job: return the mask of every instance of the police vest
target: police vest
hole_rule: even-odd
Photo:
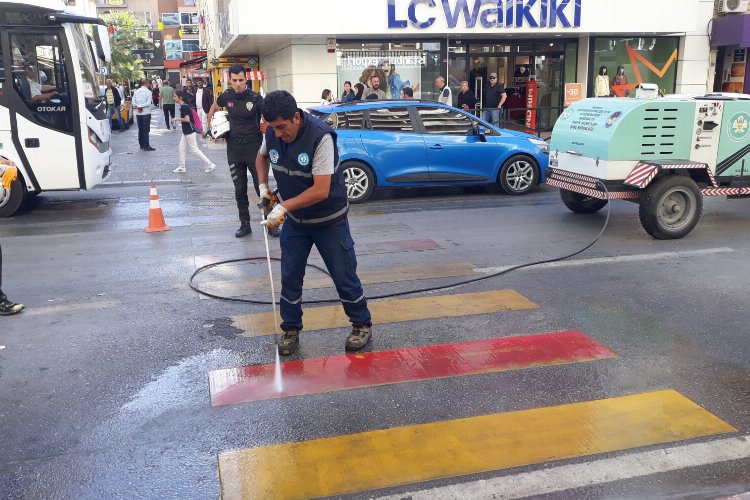
[[[332,223],[344,216],[348,211],[348,201],[342,168],[340,168],[335,131],[322,121],[298,109],[303,119],[302,125],[295,141],[289,145],[276,136],[270,126],[265,135],[266,146],[281,200],[293,198],[313,186],[312,164],[315,152],[320,142],[326,134],[331,134],[334,142],[334,157],[335,169],[331,179],[330,191],[327,199],[312,206],[297,210],[288,214],[289,219],[295,223],[307,226],[324,225]]]

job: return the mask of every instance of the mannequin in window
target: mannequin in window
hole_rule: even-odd
[[[601,66],[599,70],[599,74],[595,77],[594,93],[594,97],[609,97],[611,92],[610,87],[610,79],[609,81],[608,71],[606,66]]]
[[[625,69],[623,65],[619,65],[617,69],[616,75],[613,83],[615,86],[628,84],[628,80],[625,74]],[[628,97],[630,92],[628,89],[623,92],[625,97]]]

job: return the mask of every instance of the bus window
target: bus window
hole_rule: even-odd
[[[25,33],[11,35],[11,45],[13,57],[13,85],[16,92],[26,104],[37,122],[43,125],[62,131],[72,131],[72,124],[69,98],[67,94],[68,79],[66,74],[64,56],[57,35]]]

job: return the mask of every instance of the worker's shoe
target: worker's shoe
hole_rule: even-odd
[[[288,356],[294,354],[298,350],[299,344],[299,330],[294,329],[290,329],[285,331],[281,338],[279,340],[277,344],[279,354],[283,356]]]
[[[235,236],[235,237],[240,238],[252,233],[251,225],[249,221],[244,223],[244,220],[241,224],[240,228],[236,231]]]
[[[372,335],[372,330],[371,326],[361,325],[354,324],[352,330],[346,341],[345,347],[346,351],[358,351],[362,349],[370,342]]]
[[[24,305],[11,302],[7,298],[0,301],[0,315],[13,315],[19,313],[24,310]]]

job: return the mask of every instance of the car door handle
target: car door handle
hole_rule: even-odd
[[[444,147],[440,144],[435,144],[431,146],[430,145],[430,149],[437,150],[442,150],[443,148]]]

